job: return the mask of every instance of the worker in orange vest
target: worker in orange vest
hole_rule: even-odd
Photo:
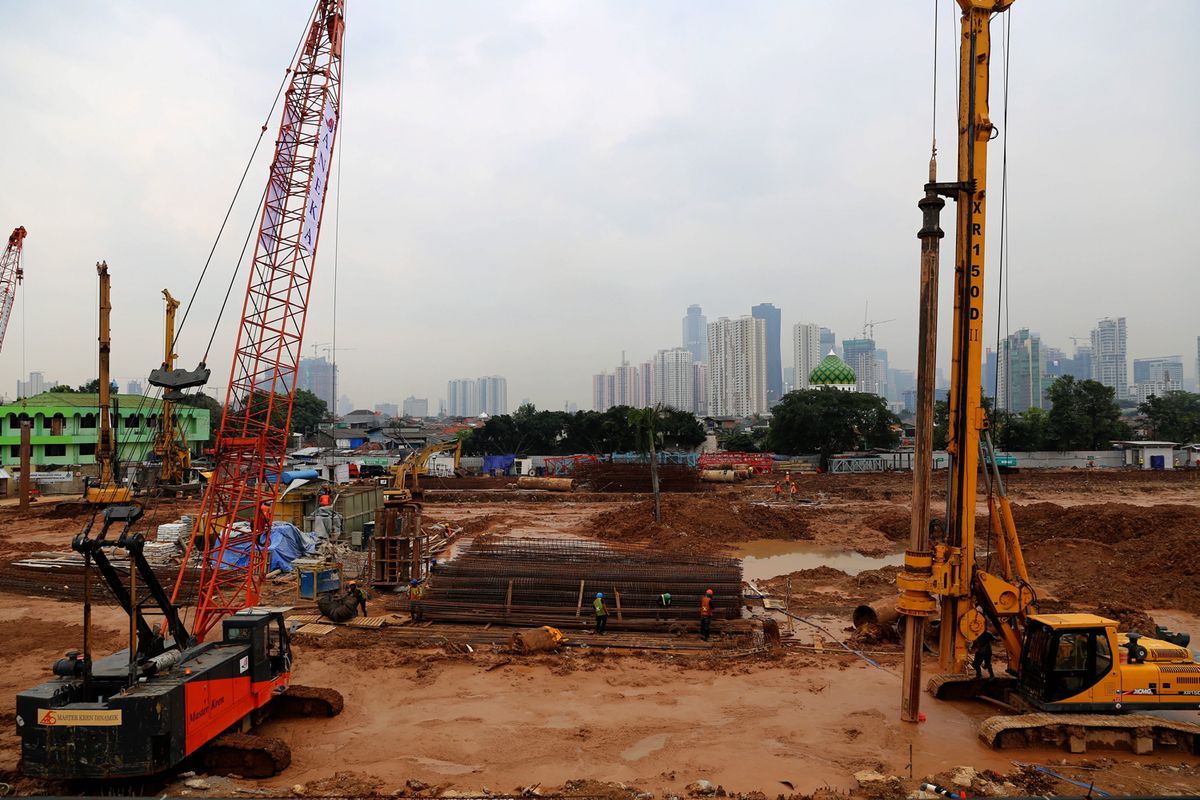
[[[774,487],[774,493],[777,499],[781,497],[782,491],[781,484],[777,482]]]
[[[792,477],[790,473],[791,472],[786,472],[785,475],[785,482],[789,483],[790,485],[792,482]]]
[[[795,502],[798,498],[798,486],[794,483],[790,483],[790,492],[792,501]]]
[[[707,641],[710,637],[713,609],[713,590],[708,588],[701,600],[700,611],[700,633],[702,638]]]

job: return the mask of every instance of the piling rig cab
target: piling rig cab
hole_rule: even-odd
[[[1138,753],[1157,745],[1196,751],[1200,748],[1200,726],[1127,711],[1200,710],[1200,666],[1188,648],[1189,636],[1160,630],[1145,635],[1118,633],[1117,622],[1091,614],[1038,614],[1038,594],[1029,575],[990,434],[982,394],[982,360],[988,143],[996,133],[987,108],[991,18],[1008,11],[1014,0],[957,0],[962,9],[957,181],[937,182],[935,159],[919,207],[923,211],[921,293],[912,529],[904,569],[898,577],[898,610],[906,617],[902,717],[918,721],[920,663],[926,619],[939,618],[938,651],[942,673],[930,681],[928,689],[940,699],[986,697],[1021,714],[991,718],[981,728],[981,736],[992,745],[1060,743],[1079,753],[1090,742],[1122,742]],[[935,530],[929,515],[933,389],[936,355],[939,218],[945,196],[954,199],[957,209],[952,362],[948,426],[949,482],[944,530]],[[966,671],[972,643],[989,628],[1008,654],[1009,676],[979,680]],[[982,565],[977,559],[976,508],[981,479],[987,504],[991,546]]]
[[[284,467],[310,290],[340,111],[344,0],[317,0],[293,65],[286,73],[287,88],[258,229],[222,416],[214,447],[214,468],[169,595],[144,556],[145,542],[131,527],[143,516],[139,505],[107,497],[99,535],[91,536],[95,515],[72,545],[84,557],[84,647],[54,664],[55,679],[17,695],[17,725],[25,774],[52,779],[132,778],[157,774],[196,754],[206,767],[251,776],[270,776],[287,766],[291,756],[285,743],[245,733],[270,710],[329,716],[342,710],[342,696],[330,689],[305,689],[291,684],[292,655],[281,609],[260,608],[277,483]],[[93,565],[130,619],[129,648],[92,664],[90,625]],[[208,380],[207,353],[195,370],[172,368],[173,339],[162,367],[151,372],[150,381],[171,401]],[[128,583],[107,554],[119,550],[129,554]],[[101,355],[104,366],[107,316],[102,316]],[[180,609],[187,607],[191,622],[185,626]],[[215,629],[221,633],[219,641],[205,641]],[[109,531],[118,524],[121,534],[110,540]]]

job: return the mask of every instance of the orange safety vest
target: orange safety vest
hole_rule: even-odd
[[[700,613],[701,617],[712,617],[712,598],[706,595],[701,600],[701,604]]]

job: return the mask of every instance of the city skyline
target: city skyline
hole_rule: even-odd
[[[712,319],[769,300],[785,311],[784,330],[804,318],[845,335],[861,330],[864,300],[877,318],[897,318],[876,334],[893,367],[915,364],[918,273],[917,208],[930,152],[930,7],[893,3],[865,16],[841,3],[762,3],[747,7],[666,2],[649,6],[491,4],[467,15],[427,6],[357,4],[348,34],[347,102],[325,231],[339,231],[318,256],[305,342],[338,342],[339,388],[359,406],[416,396],[440,398],[447,376],[501,373],[541,408],[586,401],[588,370],[546,369],[547,365],[606,364],[623,349],[642,358],[678,341],[683,306],[699,303]],[[0,361],[0,384],[7,395],[31,370],[79,383],[94,377],[95,262],[106,258],[113,276],[113,375],[141,379],[161,362],[161,289],[189,298],[241,173],[266,115],[295,38],[272,5],[234,4],[215,15],[203,4],[155,4],[117,9],[68,0],[14,6],[0,35],[0,60],[12,75],[36,71],[38,81],[8,81],[0,94],[21,120],[8,128],[9,166],[0,220],[27,228],[25,272]],[[1012,62],[1019,108],[1005,142],[1010,169],[1007,276],[1011,314],[1060,347],[1107,315],[1123,314],[1131,323],[1131,356],[1184,353],[1186,378],[1194,380],[1193,330],[1175,331],[1200,280],[1179,232],[1190,225],[1190,189],[1200,171],[1194,140],[1200,116],[1181,57],[1200,18],[1197,3],[1164,1],[1127,36],[1128,14],[1092,12],[1081,0],[1017,5]],[[192,368],[206,352],[217,384],[227,384],[237,313],[216,319],[244,234],[256,219],[270,148],[262,148],[179,339],[179,366]],[[954,171],[954,36],[943,36],[937,126],[941,177]],[[953,225],[944,225],[938,366],[949,367]],[[984,341],[996,342],[997,236],[989,239]],[[385,345],[399,338],[428,342],[379,369]],[[454,304],[412,302],[399,317],[388,313],[394,298],[442,298],[456,286]],[[1083,132],[1062,120],[1093,118],[1099,109],[1124,109]],[[70,336],[50,335],[55,320],[84,320]],[[1163,176],[1153,192],[1128,193],[1147,174]],[[1070,184],[1071,204],[1044,190]],[[991,186],[1000,186],[1000,161],[991,159]],[[340,282],[334,331],[334,257]],[[995,232],[1001,203],[987,208]],[[812,82],[778,77],[823,74]]]

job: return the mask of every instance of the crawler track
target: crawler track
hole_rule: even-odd
[[[290,765],[291,755],[289,746],[277,738],[238,733],[231,733],[220,736],[204,748],[200,759],[205,770],[214,774],[233,774],[251,778],[264,778],[276,776]]]
[[[1058,714],[1037,712],[1028,714],[995,716],[984,721],[979,728],[980,738],[992,747],[998,749],[1045,746],[1065,747],[1074,753],[1086,752],[1089,745],[1105,749],[1128,750],[1136,754],[1147,754],[1158,750],[1200,754],[1200,725],[1146,715]]]

